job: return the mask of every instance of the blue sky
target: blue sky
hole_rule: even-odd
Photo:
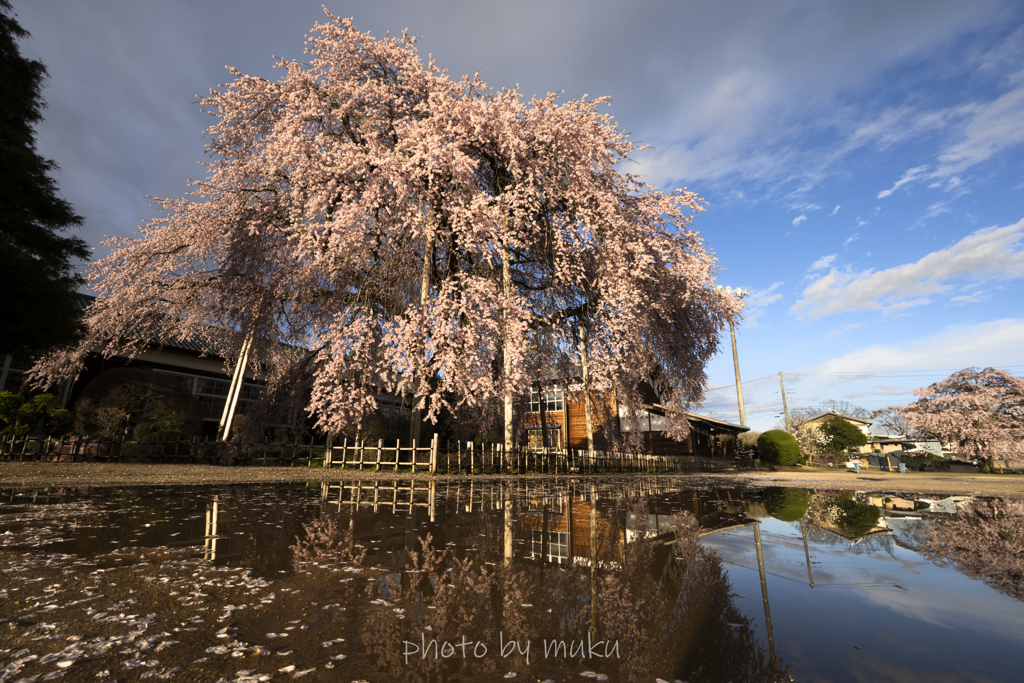
[[[330,10],[378,36],[410,29],[424,58],[429,52],[455,76],[477,72],[495,88],[519,84],[525,96],[563,90],[567,97],[608,95],[621,128],[654,148],[637,156],[637,170],[663,189],[688,186],[709,203],[695,225],[719,259],[721,284],[752,289],[745,321],[736,329],[749,424],[756,430],[771,428],[782,410],[777,372],[784,372],[790,409],[836,398],[873,409],[910,401],[912,391],[968,366],[1003,368],[1024,375],[1024,144],[1024,5],[996,0],[832,3],[800,2],[415,2],[324,2]],[[106,235],[129,235],[155,213],[147,196],[182,197],[187,177],[200,177],[206,117],[193,102],[228,79],[224,65],[276,80],[273,56],[302,59],[303,37],[322,16],[321,2],[259,0],[207,2],[14,0],[14,10],[32,38],[21,43],[24,55],[43,60],[50,72],[45,120],[38,128],[38,150],[59,163],[61,192],[87,220],[81,235],[94,246]],[[721,355],[708,367],[710,389],[703,412],[738,420],[728,336]]]

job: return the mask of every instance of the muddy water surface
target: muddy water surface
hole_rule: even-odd
[[[451,483],[368,481],[241,486],[102,488],[24,488],[0,490],[0,681],[131,681],[143,679],[197,681],[492,681],[496,680],[781,681],[1019,680],[1019,653],[1024,650],[1024,519],[1020,501],[786,489],[687,488],[686,479],[666,477]]]

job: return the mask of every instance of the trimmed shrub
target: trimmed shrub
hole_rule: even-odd
[[[808,510],[810,498],[808,490],[786,487],[773,487],[766,490],[764,494],[764,504],[769,516],[782,521],[791,522],[797,521],[804,517]]]
[[[796,465],[801,458],[799,445],[793,436],[783,430],[770,430],[761,434],[757,441],[757,447],[760,457],[771,464],[780,465]]]

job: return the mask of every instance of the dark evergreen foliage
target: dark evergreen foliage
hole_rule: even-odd
[[[47,73],[43,63],[23,58],[16,41],[29,35],[18,23],[8,0],[0,0],[0,290],[4,298],[4,311],[0,318],[0,353],[40,351],[73,342],[81,331],[76,307],[77,288],[85,281],[73,271],[73,259],[87,260],[89,253],[86,243],[77,236],[62,236],[57,233],[82,224],[83,218],[75,214],[70,204],[58,196],[57,185],[50,174],[59,169],[54,161],[42,158],[36,151],[34,125],[41,120],[44,106],[41,93]]]

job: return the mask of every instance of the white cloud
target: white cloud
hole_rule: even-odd
[[[769,288],[752,290],[750,295],[745,299],[744,316],[744,321],[747,326],[752,328],[758,326],[757,319],[764,314],[766,307],[780,300],[783,296],[782,292],[777,291],[784,283],[780,281],[772,284]]]
[[[956,305],[961,305],[980,302],[990,297],[980,290],[959,296],[955,296],[950,301]]]
[[[801,215],[792,220],[792,225],[797,226],[801,223],[807,220],[807,217],[805,215]]]
[[[829,215],[830,216],[834,216],[839,211],[840,207],[840,205],[836,205],[836,206],[833,210]]]
[[[830,254],[832,255],[823,256],[813,263],[808,270],[811,271],[822,269],[830,267],[837,257],[837,254]]]
[[[1024,250],[1020,244],[1024,234],[1024,219],[1013,225],[981,229],[969,235],[950,247],[927,255],[915,262],[876,272],[870,269],[860,272],[832,269],[806,287],[801,298],[791,307],[790,312],[805,318],[817,319],[825,315],[855,310],[877,310],[891,312],[911,306],[929,303],[929,296],[952,290],[954,282],[967,281],[972,287],[990,278],[1010,279],[1024,276]]]
[[[938,157],[939,165],[930,177],[954,179],[956,175],[1010,147],[1024,142],[1024,86],[1008,92],[991,103],[966,105],[964,111],[974,115],[965,128],[963,140],[949,148]],[[959,184],[957,180],[953,187]]]
[[[844,241],[843,246],[844,248],[859,238],[859,234],[855,233],[848,238]]]
[[[864,325],[860,323],[849,323],[832,330],[823,336],[826,339],[833,339],[852,329],[862,328]]]
[[[670,24],[679,35],[661,43],[672,47],[655,52],[634,75],[625,93],[613,91],[619,120],[631,120],[636,137],[652,144],[652,150],[636,156],[644,173],[661,186],[667,178],[683,184],[701,181],[703,188],[718,182],[726,192],[734,179],[756,182],[760,194],[782,192],[785,185],[809,189],[831,174],[836,163],[855,150],[870,146],[886,146],[950,125],[956,107],[930,112],[902,104],[879,111],[872,98],[851,102],[850,93],[873,93],[875,80],[897,65],[916,64],[967,32],[1005,20],[997,2],[977,0],[968,7],[957,2],[929,3],[927,12],[914,5],[857,6],[866,18],[884,10],[886,21],[837,21],[836,8],[812,3],[801,7],[799,21],[794,21],[770,4],[750,6],[741,16],[688,6],[689,21]],[[635,97],[644,107],[622,105],[630,94],[656,90],[658,99]],[[678,69],[678,64],[698,59],[703,69]],[[833,135],[838,130],[841,136],[824,142],[816,134]],[[616,17],[620,23],[630,25],[628,17]],[[729,38],[717,39],[721,30]]]
[[[877,344],[861,348],[824,362],[814,372],[827,375],[842,375],[925,368],[997,367],[1020,364],[1020,348],[1024,345],[1024,319],[1004,319],[980,324],[948,328],[937,334],[898,345]]]
[[[884,190],[878,193],[877,197],[880,199],[892,195],[894,191],[907,184],[910,183],[923,176],[929,167],[928,165],[923,165],[914,168],[908,169],[898,181],[888,190]]]

